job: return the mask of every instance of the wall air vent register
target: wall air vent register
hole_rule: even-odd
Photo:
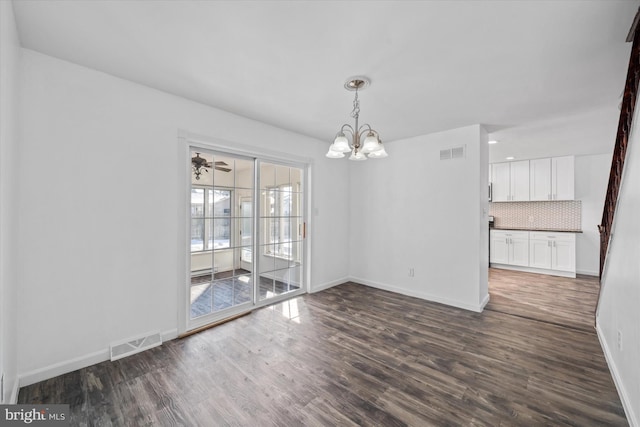
[[[459,147],[455,147],[447,149],[440,150],[440,160],[444,160],[463,159],[465,156],[465,146],[461,146]]]

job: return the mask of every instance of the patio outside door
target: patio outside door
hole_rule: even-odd
[[[305,292],[303,268],[305,227],[303,203],[304,187],[304,165],[280,164],[193,147],[189,150],[192,169],[190,187],[190,271],[188,287],[188,330],[216,322],[273,302],[291,297]]]

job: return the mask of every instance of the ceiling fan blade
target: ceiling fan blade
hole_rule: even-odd
[[[222,161],[216,161],[215,164],[217,166],[228,166],[228,164],[226,162]]]
[[[225,172],[230,172],[232,169],[219,166],[215,166],[215,170],[217,170]]]

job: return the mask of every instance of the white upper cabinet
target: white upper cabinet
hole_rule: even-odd
[[[530,160],[530,200],[534,201],[549,200],[574,200],[574,156],[566,156],[564,157],[559,157]]]
[[[509,201],[510,195],[510,163],[496,163],[491,165],[492,179],[491,177],[492,187],[492,201],[498,202],[503,201]]]
[[[530,200],[529,195],[529,160],[521,161],[511,162],[511,201],[526,201]]]
[[[574,160],[574,156],[567,156],[563,157],[555,157],[551,159],[551,180],[552,200],[574,200],[575,196]]]
[[[509,201],[529,201],[529,160],[524,161],[497,163],[491,165],[492,201],[496,202]]]
[[[544,158],[542,159],[530,160],[530,200],[535,201],[548,200],[552,200],[551,185],[551,158]]]

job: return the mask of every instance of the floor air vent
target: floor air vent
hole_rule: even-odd
[[[135,354],[162,344],[162,339],[159,332],[154,332],[142,337],[131,339],[124,342],[111,344],[110,350],[111,354],[111,361],[113,361]]]

